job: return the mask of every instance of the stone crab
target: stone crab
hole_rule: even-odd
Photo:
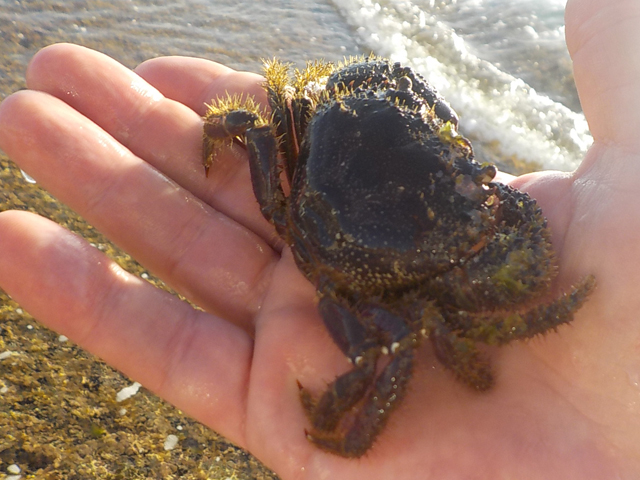
[[[471,388],[484,392],[495,383],[491,367],[475,344],[502,345],[514,340],[530,338],[569,322],[596,285],[593,276],[586,276],[561,297],[545,302],[557,269],[546,221],[535,201],[525,193],[495,181],[496,167],[476,162],[470,142],[457,131],[458,117],[444,99],[420,75],[408,67],[379,58],[350,59],[338,65],[315,61],[291,75],[289,66],[277,60],[265,62],[265,87],[272,113],[266,114],[252,98],[230,97],[213,101],[204,118],[204,163],[207,173],[219,149],[234,141],[247,146],[253,189],[262,212],[291,249],[299,269],[317,289],[320,314],[331,337],[354,367],[334,380],[318,398],[299,384],[301,402],[311,425],[306,437],[321,449],[347,457],[359,457],[368,450],[403,397],[413,369],[414,352],[424,339],[429,339],[440,362]],[[291,190],[283,188],[284,176]]]

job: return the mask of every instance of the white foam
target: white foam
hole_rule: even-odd
[[[354,27],[362,44],[377,54],[411,66],[421,73],[448,101],[460,116],[460,129],[463,134],[477,138],[483,142],[497,145],[504,157],[514,155],[523,160],[538,163],[545,168],[569,171],[576,168],[592,141],[584,115],[573,111],[544,95],[539,94],[522,80],[505,73],[492,64],[473,55],[462,38],[451,28],[426,11],[409,1],[389,0],[378,3],[371,0],[332,0],[348,21]]]

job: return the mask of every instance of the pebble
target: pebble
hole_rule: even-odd
[[[15,353],[9,350],[8,350],[1,353],[0,354],[0,360],[3,360],[10,357]]]
[[[178,443],[178,437],[175,435],[171,434],[166,437],[164,444],[164,450],[168,451],[174,449]]]
[[[141,383],[135,382],[129,386],[124,388],[117,393],[116,398],[116,402],[121,402],[127,399],[136,394],[141,386]]]
[[[7,472],[11,473],[12,474],[17,474],[21,473],[21,471],[20,467],[16,464],[12,464],[7,468]]]

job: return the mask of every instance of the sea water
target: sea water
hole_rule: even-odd
[[[564,42],[563,4],[558,0],[414,0],[332,0],[354,30],[360,43],[375,53],[412,66],[425,76],[448,100],[461,118],[460,130],[486,145],[493,145],[501,156],[513,157],[551,169],[572,170],[577,166],[592,141],[573,86],[570,61]]]

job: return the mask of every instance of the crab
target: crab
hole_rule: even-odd
[[[458,117],[446,101],[415,70],[379,57],[349,59],[337,65],[314,60],[291,75],[290,66],[275,59],[265,62],[265,87],[271,112],[267,115],[252,97],[229,97],[213,100],[204,118],[204,166],[208,173],[220,149],[235,141],[247,147],[253,189],[260,209],[292,251],[298,268],[317,290],[319,313],[332,339],[352,364],[352,369],[336,378],[319,397],[299,384],[301,404],[312,427],[304,433],[318,448],[346,457],[360,457],[368,451],[405,394],[412,373],[416,348],[428,338],[438,360],[460,380],[477,391],[486,391],[495,383],[491,366],[476,344],[501,345],[547,332],[570,321],[596,285],[593,276],[585,276],[567,292],[549,302],[548,297],[557,268],[546,220],[535,201],[527,194],[494,180],[496,169],[492,164],[475,162],[471,143],[458,132]]]

